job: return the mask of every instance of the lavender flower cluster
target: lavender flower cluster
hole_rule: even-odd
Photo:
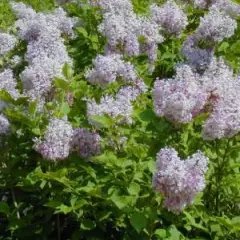
[[[7,53],[15,48],[17,41],[17,40],[14,36],[7,33],[0,33],[0,56],[3,56],[7,54]]]
[[[74,131],[72,143],[72,148],[77,150],[78,154],[82,157],[86,158],[90,158],[90,157],[100,153],[100,139],[101,141],[100,135],[96,132],[91,132],[86,129],[80,128],[78,128],[74,130]]]
[[[60,119],[51,119],[47,127],[47,129],[44,135],[44,139],[38,138],[40,139],[35,139],[35,144],[34,149],[42,155],[45,159],[53,161],[60,160],[67,158],[71,149],[71,143],[73,135],[73,131],[72,127],[68,121]]]
[[[114,96],[106,95],[101,98],[99,104],[94,100],[88,100],[87,103],[87,113],[88,119],[90,124],[94,125],[99,126],[98,122],[97,122],[90,118],[97,115],[100,116],[107,115],[113,118],[122,117],[117,121],[120,123],[131,124],[132,122],[132,117],[131,117],[133,109],[132,103],[141,93],[146,92],[147,89],[145,85],[142,80],[138,80],[133,86],[128,86],[122,87],[116,95],[114,98]]]
[[[135,56],[139,55],[141,53],[147,54],[148,57],[151,64],[156,60],[157,54],[157,45],[163,42],[164,38],[159,32],[163,29],[169,33],[179,34],[187,25],[187,17],[178,7],[174,1],[169,1],[161,7],[154,5],[150,6],[151,15],[149,17],[138,15],[134,12],[132,3],[128,0],[121,1],[105,0],[101,0],[97,1],[91,0],[90,3],[101,8],[103,13],[103,22],[99,25],[99,30],[106,38],[108,43],[107,48],[107,52],[112,52],[123,53],[124,55]],[[145,39],[139,43],[139,38]]]
[[[227,11],[227,7],[224,8],[223,6],[227,6],[227,1],[214,1],[211,3],[211,7],[209,7],[209,12],[200,18],[200,23],[198,27],[194,33],[187,38],[182,47],[181,52],[186,59],[189,65],[190,65],[198,71],[200,72],[205,70],[209,64],[212,59],[214,53],[214,49],[215,45],[223,40],[223,39],[231,37],[234,33],[237,27],[237,21],[229,15],[229,11]],[[199,43],[205,43],[206,46],[205,49],[199,47]],[[201,3],[209,3],[209,1],[198,1],[199,5]]]
[[[11,96],[13,98],[16,100],[19,96],[20,98],[20,93],[18,91],[16,87],[17,87],[17,82],[15,78],[14,77],[13,72],[12,70],[8,68],[9,69],[5,69],[1,72],[0,73],[0,90],[4,90],[8,92]],[[0,103],[0,111],[7,105],[4,101],[1,100]]]
[[[177,213],[181,212],[187,205],[192,204],[196,195],[204,189],[205,185],[205,180],[204,175],[207,170],[207,166],[208,158],[204,156],[202,152],[199,151],[186,159],[187,160],[181,160],[176,150],[172,148],[163,148],[157,155],[157,168],[156,172],[153,177],[152,183],[155,190],[163,194],[165,198],[164,203],[165,207],[170,211]]]
[[[37,99],[41,98],[48,93],[51,89],[52,80],[54,76],[61,76],[62,68],[65,62],[71,64],[71,60],[68,56],[64,42],[61,37],[61,33],[65,33],[69,35],[73,35],[72,29],[75,21],[67,17],[63,9],[57,8],[53,14],[36,13],[32,8],[20,3],[12,2],[11,5],[18,19],[15,24],[15,25],[18,30],[18,34],[21,39],[28,41],[27,52],[25,58],[29,64],[24,70],[21,75],[25,92],[29,96],[33,99]]]
[[[240,79],[234,76],[232,70],[226,65],[222,59],[213,58],[207,70],[201,75],[193,71],[189,66],[185,65],[180,66],[177,70],[177,73],[174,79],[156,80],[153,92],[155,111],[158,116],[163,116],[171,121],[181,123],[189,123],[196,115],[208,111],[209,117],[203,125],[202,135],[205,140],[212,140],[227,137],[232,137],[240,131],[240,113],[239,108],[240,104],[238,94],[240,87]],[[210,110],[204,106],[210,106]]]
[[[240,13],[240,9],[239,5],[235,3],[230,0],[194,0],[194,5],[200,8],[208,8],[212,6],[213,5],[217,6],[217,8],[226,12],[230,14],[238,14]]]
[[[53,161],[62,160],[66,159],[69,155],[71,151],[77,150],[79,155],[84,158],[88,158],[99,153],[100,151],[100,138],[99,134],[95,132],[91,132],[86,129],[81,128],[73,129],[70,123],[65,119],[57,119],[55,118],[50,120],[46,131],[43,138],[34,139],[35,142],[34,149],[42,155],[45,159]]]
[[[0,135],[7,135],[9,133],[10,129],[10,124],[7,118],[2,114],[0,114]]]
[[[125,62],[122,60],[122,56],[118,54],[113,54],[109,55],[105,55],[107,56],[100,55],[99,54],[93,62],[94,68],[88,71],[85,75],[89,82],[93,84],[97,84],[104,87],[105,86],[115,81],[119,77],[125,81],[128,82],[132,82],[136,81],[137,75],[136,77],[136,72],[134,68],[129,62]]]

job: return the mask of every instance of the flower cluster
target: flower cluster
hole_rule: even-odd
[[[73,130],[71,124],[65,120],[61,119],[51,119],[47,127],[47,129],[44,135],[44,139],[36,139],[34,149],[38,152],[46,159],[51,161],[62,160],[68,157],[69,154],[71,149],[71,143],[73,135]]]
[[[138,80],[135,85],[122,87],[116,95],[114,98],[114,96],[106,95],[104,96],[100,99],[100,103],[98,103],[94,100],[88,100],[87,105],[87,112],[89,123],[94,125],[98,125],[98,123],[91,119],[91,116],[96,116],[94,115],[102,116],[106,114],[107,115],[113,118],[120,117],[122,118],[118,122],[129,124],[133,122],[131,117],[133,108],[132,103],[137,97],[139,95],[147,90],[147,89],[144,83],[140,80]]]
[[[17,86],[17,82],[15,78],[14,79],[13,71],[10,69],[4,69],[4,71],[0,72],[0,91],[1,89],[6,91],[10,94],[12,98],[17,99],[20,95],[20,94],[16,88]],[[0,106],[0,110],[5,106],[5,102],[4,104],[1,100]]]
[[[193,71],[189,66],[185,65],[180,66],[177,70],[176,76],[172,79],[158,80],[155,82],[155,86],[153,90],[153,94],[155,111],[158,116],[163,116],[171,121],[181,123],[187,123],[191,121],[193,117],[203,112],[209,112],[209,117],[203,125],[202,135],[204,139],[211,140],[235,136],[240,130],[240,104],[238,94],[240,90],[240,79],[234,76],[232,70],[226,65],[222,59],[213,58],[205,72],[201,75]],[[209,110],[204,107],[209,105]]]
[[[181,51],[188,63],[190,65],[198,71],[201,72],[205,70],[211,61],[213,57],[214,51],[214,47],[225,38],[231,37],[234,33],[237,27],[237,22],[228,15],[228,11],[222,11],[222,7],[224,4],[221,5],[219,1],[218,4],[214,4],[209,8],[209,12],[200,18],[200,23],[198,27],[194,33],[187,38],[183,44]],[[202,45],[206,45],[205,48],[199,47],[200,43],[205,43]],[[201,1],[202,4],[207,1]]]
[[[10,124],[7,118],[2,114],[0,114],[0,135],[5,135],[9,133],[10,129]]]
[[[100,55],[99,54],[93,62],[94,68],[88,71],[85,75],[89,82],[103,86],[103,87],[115,81],[116,81],[117,77],[119,77],[123,80],[127,82],[132,82],[136,81],[136,73],[133,66],[128,62],[124,62],[121,55],[117,54],[113,54],[109,55],[105,55],[107,56]]]
[[[2,55],[6,55],[9,51],[13,50],[16,45],[17,41],[17,40],[14,36],[7,33],[0,33],[0,56]]]
[[[213,5],[217,6],[217,8],[226,12],[230,14],[240,14],[240,9],[239,5],[235,3],[230,0],[194,0],[194,5],[200,8],[207,8]]]
[[[95,132],[91,132],[86,129],[80,128],[78,128],[74,130],[74,131],[72,143],[72,148],[77,150],[78,154],[82,157],[84,157],[88,158],[97,154],[100,152],[100,141],[101,139],[99,134]]]
[[[158,116],[164,116],[171,121],[183,123],[186,123],[191,121],[193,117],[197,115],[204,107],[206,101],[208,97],[207,93],[201,89],[200,83],[198,83],[197,74],[193,73],[190,67],[186,65],[182,65],[177,69],[177,73],[174,79],[157,80],[154,87],[153,92],[155,111]]]
[[[63,9],[57,8],[53,14],[36,13],[33,9],[21,3],[12,2],[11,5],[18,19],[15,24],[20,38],[28,41],[27,52],[25,58],[29,64],[24,70],[21,75],[23,82],[24,89],[27,95],[34,99],[42,97],[51,90],[52,80],[54,76],[61,76],[62,66],[67,62],[71,65],[71,60],[68,56],[64,42],[61,37],[61,33],[65,33],[69,35],[73,35],[72,28],[75,21],[67,17]]]
[[[188,38],[183,44],[181,49],[181,53],[183,54],[186,59],[188,64],[194,69],[195,69],[199,72],[201,72],[205,70],[209,65],[212,60],[214,53],[213,48],[203,49],[199,48],[197,45],[197,39],[195,35],[192,35],[188,37]]]
[[[216,42],[221,42],[224,38],[228,38],[232,36],[234,32],[237,27],[237,22],[231,18],[225,13],[220,11],[217,7],[217,6],[213,5],[210,9],[209,13],[200,19],[200,24],[196,32],[196,34],[197,38],[202,40]]]
[[[156,5],[151,5],[150,9],[152,16],[153,20],[164,28],[168,33],[173,34],[180,34],[180,33],[187,25],[187,17],[184,13],[177,5],[175,2],[170,0],[171,1],[166,2],[163,6],[159,7]]]
[[[135,56],[141,53],[146,53],[149,57],[152,63],[156,58],[157,44],[163,42],[164,38],[162,36],[159,31],[162,27],[153,20],[155,19],[136,15],[133,9],[132,3],[128,0],[120,1],[101,0],[99,1],[91,1],[92,4],[98,6],[102,9],[103,13],[103,22],[99,26],[99,30],[106,38],[108,43],[107,50],[111,52],[120,52],[126,54],[130,56]],[[139,39],[141,37],[145,40],[140,45]]]
[[[157,191],[163,194],[165,198],[164,203],[165,207],[171,212],[178,213],[184,209],[187,205],[192,204],[197,193],[201,192],[205,186],[205,180],[204,175],[207,170],[207,166],[208,158],[204,156],[202,152],[199,151],[186,159],[185,161],[181,160],[177,153],[175,149],[171,148],[163,148],[157,155],[157,168],[156,172],[153,177],[153,188]]]

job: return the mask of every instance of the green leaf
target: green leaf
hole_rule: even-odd
[[[160,237],[160,239],[166,239],[167,233],[165,229],[156,229],[156,232],[155,230],[154,235],[158,235],[156,236]]]
[[[69,80],[71,80],[73,76],[73,72],[69,64],[67,63],[65,63],[63,67],[62,72],[65,78]]]
[[[60,88],[64,90],[67,90],[69,86],[69,82],[63,79],[57,78],[55,78],[55,82],[54,80],[56,87]]]
[[[10,212],[8,204],[4,202],[0,202],[0,213],[9,214],[9,210]]]
[[[45,205],[45,206],[56,209],[58,207],[63,204],[62,203],[61,201],[53,200],[51,201],[46,204]]]
[[[37,108],[37,101],[31,101],[28,108],[28,111],[30,115],[34,116],[36,112]]]
[[[122,196],[112,195],[110,198],[119,209],[122,209],[131,203],[132,198],[128,196]]]
[[[147,223],[147,218],[141,213],[135,212],[137,213],[133,213],[130,218],[130,222],[133,227],[134,227],[137,232],[139,232],[144,228],[146,227]]]
[[[133,195],[138,196],[140,191],[140,185],[134,182],[132,182],[129,187],[128,190],[129,194]]]
[[[177,228],[173,225],[169,227],[168,232],[171,238],[169,239],[174,240],[180,240],[181,233],[179,232]]]
[[[114,124],[114,120],[108,116],[107,115],[101,116],[96,115],[92,116],[89,118],[100,126],[106,128],[107,128],[113,125]]]
[[[86,230],[91,230],[95,228],[96,227],[96,223],[93,221],[88,219],[84,219],[81,224],[81,229]]]
[[[79,27],[75,30],[77,30],[77,32],[81,34],[86,38],[88,37],[88,34],[85,28],[81,27]]]
[[[62,114],[66,115],[70,112],[70,108],[68,104],[69,103],[63,102],[61,106],[60,111]]]
[[[150,121],[154,119],[155,117],[156,119],[156,116],[154,112],[153,113],[152,109],[148,109],[144,111],[139,114],[140,119],[143,121],[149,122]]]

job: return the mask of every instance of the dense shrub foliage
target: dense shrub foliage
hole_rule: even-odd
[[[229,0],[195,0],[191,1],[131,0],[29,0],[17,1],[1,0],[0,5],[0,203],[0,239],[44,239],[74,239],[102,240],[109,239],[167,239],[172,240],[189,239],[202,240],[214,239],[235,240],[240,239],[240,77],[240,4]]]

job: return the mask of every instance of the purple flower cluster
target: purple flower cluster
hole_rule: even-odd
[[[87,105],[87,112],[89,123],[94,125],[98,125],[98,123],[91,119],[91,116],[95,116],[96,115],[101,116],[106,114],[107,115],[113,118],[122,117],[118,122],[121,123],[131,124],[132,123],[132,119],[131,117],[133,108],[132,103],[138,96],[139,95],[147,90],[147,89],[143,81],[139,80],[132,86],[128,86],[122,87],[116,95],[115,97],[113,96],[107,95],[103,96],[100,100],[100,103],[98,103],[94,100],[88,100]]]
[[[177,69],[177,73],[174,79],[170,79],[162,80],[157,80],[154,87],[153,92],[155,111],[158,116],[164,116],[171,121],[183,123],[186,123],[191,121],[193,117],[200,113],[203,109],[207,99],[208,99],[208,95],[202,88],[199,82],[198,83],[197,75],[192,71],[190,67],[186,65],[182,65]]]
[[[153,20],[158,24],[162,26],[168,33],[173,34],[180,34],[183,29],[187,26],[187,17],[185,14],[177,5],[173,0],[169,0],[159,8],[157,5],[151,5],[150,9],[152,16]]]
[[[183,65],[178,68],[174,79],[156,80],[153,92],[154,103],[155,111],[158,116],[163,116],[171,121],[181,123],[188,123],[197,115],[206,111],[209,113],[209,117],[205,122],[203,126],[202,135],[204,139],[209,140],[220,139],[226,137],[231,137],[237,134],[240,130],[240,104],[238,94],[240,90],[240,79],[234,76],[232,70],[226,65],[222,59],[212,58],[212,61],[210,62],[208,67],[202,75],[195,72],[188,65]]]
[[[182,55],[183,54],[187,61],[190,66],[200,72],[204,71],[209,65],[212,60],[214,53],[213,48],[203,49],[199,48],[197,45],[197,37],[194,35],[190,35],[187,40],[183,43],[181,50]]]
[[[226,13],[233,14],[240,14],[240,7],[239,5],[235,3],[230,0],[194,0],[194,5],[200,8],[207,8],[212,6],[213,5],[214,5],[219,9],[226,12]]]
[[[196,34],[197,38],[203,40],[207,41],[220,42],[225,38],[228,38],[232,36],[237,27],[237,22],[226,14],[226,13],[220,11],[217,7],[217,6],[213,5],[210,9],[209,13],[200,19],[200,24],[197,30],[196,29]]]
[[[14,79],[13,71],[10,69],[5,69],[4,71],[0,72],[0,91],[1,89],[6,91],[10,94],[12,98],[17,99],[20,95],[20,94],[16,88],[17,86],[17,82],[15,78]],[[2,110],[6,105],[6,103],[2,101],[0,101],[0,110]]]
[[[18,19],[15,24],[15,25],[18,30],[18,34],[21,39],[28,41],[27,52],[25,58],[29,64],[22,73],[21,76],[23,83],[24,89],[27,95],[34,99],[38,99],[42,97],[51,90],[52,80],[54,76],[62,76],[61,74],[63,65],[67,62],[71,65],[71,60],[68,55],[63,39],[61,37],[61,33],[65,33],[69,35],[73,35],[72,29],[75,21],[67,17],[63,9],[57,8],[53,14],[36,13],[33,9],[21,3],[12,2],[11,5]]]
[[[0,56],[3,55],[5,55],[10,51],[16,46],[17,40],[14,36],[7,33],[0,33]]]
[[[188,63],[190,65],[198,71],[201,72],[205,70],[211,61],[214,53],[214,48],[216,44],[220,42],[225,38],[231,37],[234,33],[237,27],[237,22],[231,17],[233,16],[228,15],[228,11],[223,11],[223,1],[220,1],[215,4],[215,3],[209,8],[209,12],[200,18],[200,23],[198,27],[194,33],[187,38],[183,44],[181,51]],[[206,45],[205,49],[199,47],[200,42]],[[209,1],[197,1],[200,5],[208,2],[210,5]]]
[[[99,30],[107,39],[108,44],[107,49],[111,52],[123,53],[124,55],[135,56],[141,53],[146,53],[149,57],[151,62],[156,59],[157,44],[163,42],[164,39],[160,33],[161,26],[154,21],[153,18],[149,18],[141,16],[135,14],[131,1],[127,0],[122,1],[104,0],[98,1],[90,1],[92,4],[101,8],[103,13],[103,22],[99,26]],[[138,41],[141,36],[145,40],[141,43]]]
[[[196,195],[204,189],[205,185],[205,180],[204,175],[207,170],[207,166],[208,158],[204,156],[201,151],[199,151],[186,159],[187,160],[181,160],[176,150],[172,148],[163,148],[157,155],[157,168],[156,172],[153,177],[152,183],[155,190],[163,194],[165,198],[164,203],[165,207],[170,211],[177,213],[181,212],[187,205],[192,204]]]
[[[2,114],[0,114],[0,135],[7,135],[9,133],[10,129],[10,124],[7,118]]]
[[[78,128],[74,130],[74,131],[72,143],[72,148],[76,150],[80,156],[85,158],[89,158],[100,153],[100,141],[101,139],[99,134],[95,132],[91,132],[86,129],[82,128]]]
[[[103,87],[115,81],[119,77],[126,82],[132,82],[136,81],[136,72],[134,68],[129,62],[125,62],[122,60],[122,56],[118,54],[113,54],[109,55],[105,55],[107,56],[100,55],[99,54],[93,62],[94,68],[90,70],[89,69],[85,75],[89,82],[93,83],[94,84],[98,84]]]
[[[35,140],[35,142],[34,149],[42,155],[45,159],[53,161],[62,160],[68,157],[69,154],[71,149],[71,145],[73,134],[73,130],[71,124],[65,120],[59,119],[51,119],[48,125],[43,139],[40,138]]]

